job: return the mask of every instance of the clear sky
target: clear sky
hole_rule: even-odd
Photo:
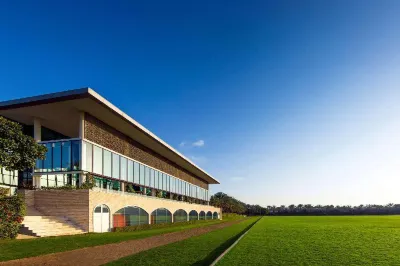
[[[262,205],[299,204],[339,204],[400,203],[400,1],[139,1],[5,1],[0,2],[0,100],[4,100],[83,87],[91,87],[164,140],[179,150],[222,182],[211,188],[212,192],[224,191],[243,201]]]

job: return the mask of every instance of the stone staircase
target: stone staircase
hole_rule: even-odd
[[[86,232],[76,226],[70,221],[66,218],[62,216],[52,216],[44,215],[32,206],[28,206],[27,209],[27,215],[25,216],[19,233],[22,235],[41,237],[54,236],[82,234]]]

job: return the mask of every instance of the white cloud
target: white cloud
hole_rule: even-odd
[[[187,146],[185,145],[188,144],[184,141],[183,141],[178,145],[181,147]]]
[[[203,140],[199,140],[194,142],[193,141],[192,146],[197,147],[201,147],[205,145],[205,141]]]

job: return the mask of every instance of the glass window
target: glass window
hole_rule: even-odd
[[[200,211],[199,216],[199,220],[205,220],[205,212],[204,211]]]
[[[129,160],[128,161],[128,182],[133,182],[133,161]]]
[[[61,143],[59,142],[57,142],[52,144],[53,150],[53,167],[53,171],[61,171]]]
[[[63,142],[61,143],[62,149],[62,171],[67,171],[71,170],[71,142],[67,141],[68,142]]]
[[[81,159],[80,152],[81,154],[80,148],[81,142],[79,141],[73,141],[71,142],[72,156],[72,166],[73,170],[80,170],[81,168],[80,163]]]
[[[144,210],[138,207],[126,207],[117,211],[113,216],[113,223],[114,227],[121,227],[137,225],[144,224],[149,224],[149,217],[148,213]]]
[[[155,188],[159,189],[159,172],[157,171],[155,171]]]
[[[150,176],[149,187],[154,187],[154,169],[150,168]]]
[[[185,210],[181,209],[180,209],[176,211],[175,212],[173,215],[174,220],[173,218],[174,223],[177,222],[185,222],[189,219],[186,218],[188,218],[187,213]]]
[[[48,183],[48,187],[55,187],[56,185],[56,176],[54,175],[47,175]]]
[[[119,179],[120,177],[120,156],[116,154],[113,153],[112,156],[112,177],[116,179]]]
[[[134,183],[138,184],[140,183],[139,170],[139,164],[136,162],[134,162]]]
[[[93,172],[98,174],[102,174],[103,163],[102,158],[102,150],[100,147],[96,146],[94,146],[93,149]]]
[[[138,184],[143,185],[144,185],[145,181],[144,183],[145,179],[144,181],[144,165],[141,164],[139,165],[139,169],[140,183]]]
[[[150,180],[150,171],[149,167],[145,166],[144,165],[145,173],[145,180],[144,184],[145,186],[149,186]]]
[[[194,220],[198,220],[198,215],[197,211],[193,210],[191,212],[190,210],[189,217],[189,221]]]
[[[162,190],[166,190],[166,176],[163,172],[162,175]]]
[[[103,175],[106,176],[111,177],[112,175],[112,156],[110,151],[104,150],[103,151],[103,162],[104,160],[103,169]]]
[[[48,172],[52,171],[52,145],[49,143],[45,144],[45,145],[47,149],[46,156],[45,154],[44,167],[44,171],[48,171]]]
[[[120,176],[121,180],[123,180],[127,181],[127,159],[123,157],[120,157],[121,171]]]
[[[85,143],[86,149],[86,170],[90,172],[92,172],[93,168],[92,170],[93,154],[93,145],[89,143]]]
[[[170,223],[172,223],[172,216],[170,211],[166,209],[160,208],[151,213],[151,224]]]

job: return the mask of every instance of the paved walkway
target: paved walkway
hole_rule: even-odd
[[[83,248],[81,249],[58,253],[55,253],[41,256],[2,262],[0,262],[0,265],[83,265],[87,266],[94,265],[100,265],[134,254],[153,248],[180,241],[184,240],[191,237],[197,236],[235,224],[241,221],[236,221],[226,222],[208,226],[160,235],[142,239],[126,241],[118,243],[92,247]]]

